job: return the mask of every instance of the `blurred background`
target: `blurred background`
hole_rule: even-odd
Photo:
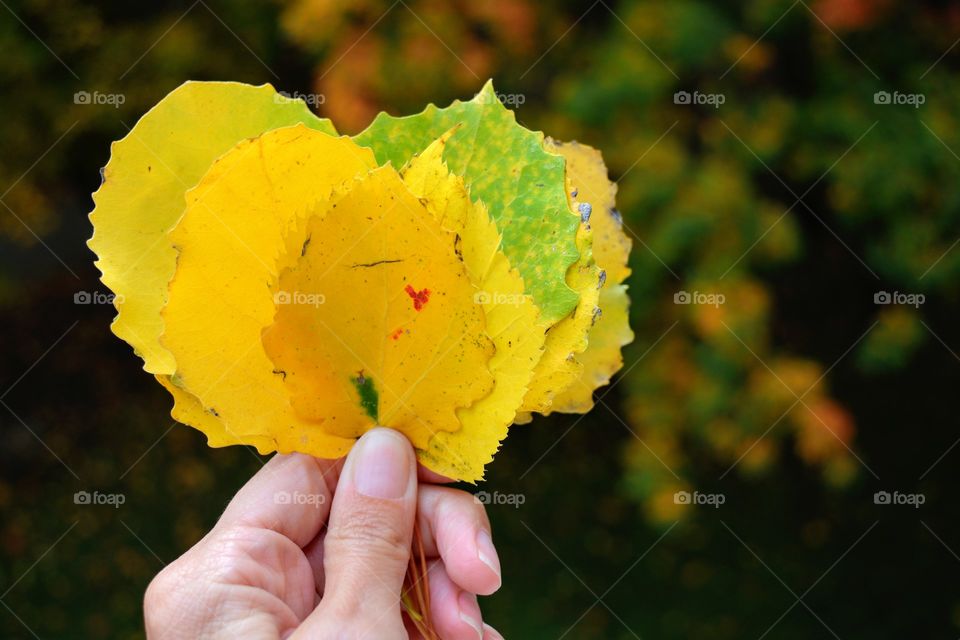
[[[489,76],[525,126],[601,148],[619,188],[618,204],[633,240],[632,322],[638,338],[625,352],[625,368],[586,417],[555,416],[514,428],[479,489],[486,493],[505,572],[503,590],[483,603],[485,617],[508,638],[956,638],[960,633],[959,426],[951,390],[960,377],[960,155],[960,4],[945,1],[839,0],[600,0],[583,2],[518,0],[315,0],[158,2],[2,0],[0,8],[0,420],[0,636],[7,638],[140,638],[142,592],[153,574],[204,535],[230,496],[262,463],[251,449],[208,449],[201,434],[170,420],[170,398],[108,328],[113,312],[84,242],[92,232],[86,216],[112,141],[121,138],[144,112],[185,79],[234,79],[304,95],[345,134],[360,131],[380,109],[400,114],[472,96]],[[82,491],[114,495],[113,504],[76,504]]]

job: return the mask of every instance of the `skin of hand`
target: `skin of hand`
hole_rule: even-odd
[[[410,556],[414,518],[418,518],[428,565],[433,625],[443,640],[497,640],[503,637],[482,621],[477,595],[490,595],[501,583],[500,566],[484,507],[468,493],[430,483],[441,479],[417,466],[413,449],[404,436],[386,428],[375,428],[361,437],[344,460],[322,460],[300,454],[276,455],[236,494],[213,529],[185,554],[164,568],[147,587],[144,605],[146,630],[149,640],[221,639],[358,639],[384,640],[420,638],[402,612],[400,595]]]

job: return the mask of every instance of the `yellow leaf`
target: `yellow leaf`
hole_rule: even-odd
[[[212,444],[232,440],[262,446],[267,437],[281,453],[295,450],[329,458],[345,454],[353,440],[332,435],[294,414],[283,381],[264,351],[260,333],[273,322],[275,304],[271,289],[278,277],[278,268],[286,249],[285,232],[298,225],[314,202],[329,197],[334,188],[375,166],[373,155],[345,138],[335,138],[300,125],[267,132],[257,138],[243,141],[216,162],[187,197],[186,211],[169,238],[178,250],[176,273],[169,287],[169,301],[162,314],[166,329],[160,341],[174,355],[177,366],[175,384],[166,385],[175,395],[184,420],[208,433]],[[223,428],[212,433],[208,420],[197,417],[197,405],[218,419]],[[181,395],[187,391],[195,396],[196,404]]]
[[[564,156],[566,160],[566,181],[575,211],[581,203],[591,204],[590,224],[593,231],[593,256],[598,266],[606,272],[606,283],[615,285],[622,283],[629,275],[628,260],[633,242],[624,231],[623,224],[615,205],[617,185],[609,180],[607,170],[600,151],[587,145],[576,142],[562,143],[549,138],[545,140],[545,149]]]
[[[175,89],[138,121],[126,137],[111,146],[111,157],[102,174],[103,183],[93,197],[96,207],[90,215],[95,231],[88,245],[97,255],[102,280],[115,294],[118,314],[112,326],[114,333],[129,343],[144,360],[144,369],[154,374],[173,374],[176,367],[173,357],[158,343],[163,327],[160,312],[167,299],[167,285],[175,270],[176,252],[165,237],[184,211],[184,193],[198,182],[214,160],[244,139],[275,128],[302,122],[315,129],[336,133],[330,123],[313,115],[303,102],[282,98],[269,84],[257,87],[231,82],[188,82]]]
[[[457,411],[463,428],[459,431],[438,433],[420,455],[425,466],[445,476],[473,482],[482,478],[484,465],[489,462],[507,433],[530,382],[534,368],[541,356],[545,337],[539,322],[540,312],[524,289],[523,279],[501,250],[501,235],[483,203],[472,204],[463,178],[450,173],[442,159],[444,147],[455,128],[433,143],[409,164],[403,174],[404,183],[419,198],[444,228],[459,235],[462,259],[471,279],[479,288],[474,299],[482,306],[486,319],[486,330],[497,350],[488,365],[495,384],[493,391],[469,407]]]
[[[624,232],[622,222],[615,208],[616,185],[608,179],[606,167],[598,150],[578,142],[562,143],[547,139],[545,148],[566,157],[566,183],[576,209],[587,203],[590,207],[589,223],[593,233],[593,256],[598,267],[604,271],[603,284],[599,297],[600,314],[589,330],[587,348],[576,356],[581,367],[575,380],[553,398],[553,410],[568,413],[585,413],[593,407],[593,392],[601,386],[608,384],[611,377],[623,364],[621,348],[632,341],[634,337],[629,325],[629,299],[623,282],[630,272],[627,263],[632,242]]]
[[[601,314],[588,332],[588,347],[576,357],[582,366],[580,374],[572,384],[554,398],[553,410],[565,413],[585,413],[593,407],[593,393],[596,389],[609,383],[610,379],[623,365],[621,348],[633,340],[633,333],[629,326],[629,301],[626,284],[612,285],[607,284],[600,290],[599,303]]]
[[[552,411],[555,397],[573,384],[582,375],[583,367],[577,356],[585,351],[588,345],[587,335],[590,328],[599,315],[600,272],[595,264],[591,253],[592,233],[588,224],[581,224],[576,233],[576,245],[580,253],[580,259],[569,269],[566,279],[568,286],[580,294],[580,300],[574,312],[547,330],[543,356],[537,365],[528,391],[521,407],[521,412],[536,412],[546,415]]]
[[[426,449],[435,434],[462,428],[455,411],[469,406],[490,392],[493,383],[487,364],[495,349],[486,334],[483,310],[474,300],[476,289],[457,253],[457,234],[444,229],[407,188],[393,168],[387,165],[359,178],[313,213],[307,225],[303,252],[293,267],[281,273],[277,293],[282,297],[273,324],[263,333],[263,344],[291,397],[291,402],[300,419],[314,423],[332,436],[352,440],[377,424],[400,430],[419,449]]]
[[[204,408],[198,399],[187,391],[176,386],[174,382],[175,377],[164,375],[156,375],[155,378],[173,395],[175,402],[170,415],[178,422],[193,426],[206,435],[209,446],[216,447],[221,447],[239,444],[253,445],[262,455],[275,450],[273,439],[267,436],[260,437],[252,435],[248,435],[241,439],[229,432],[222,421]]]

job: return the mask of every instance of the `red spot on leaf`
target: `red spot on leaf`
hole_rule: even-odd
[[[409,283],[404,290],[411,297],[416,311],[421,311],[424,306],[426,305],[429,300],[430,293],[431,293],[429,289],[425,288],[417,292]]]
[[[397,328],[390,336],[390,338],[394,340],[398,340],[401,335],[402,335],[403,331],[401,328]]]

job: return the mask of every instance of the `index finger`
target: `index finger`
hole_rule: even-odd
[[[215,528],[245,526],[273,530],[287,537],[301,547],[306,546],[318,533],[328,518],[332,494],[344,460],[325,460],[302,454],[297,453],[286,455],[277,454],[242,487],[228,505]]]

